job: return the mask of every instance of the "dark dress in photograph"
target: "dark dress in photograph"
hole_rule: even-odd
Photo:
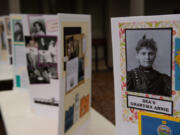
[[[165,74],[163,74],[155,70],[151,67],[152,68],[145,68],[141,66],[137,67],[139,68],[131,69],[133,70],[127,72],[127,89],[128,91],[137,92],[153,94],[157,95],[166,96],[171,96],[171,80],[169,76]]]

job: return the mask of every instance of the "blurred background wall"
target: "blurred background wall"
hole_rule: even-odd
[[[0,9],[0,15],[4,15],[10,13],[28,13],[37,14],[55,14],[59,12],[64,13],[74,13],[91,14],[92,16],[92,38],[95,39],[101,39],[105,40],[106,44],[105,45],[107,48],[107,54],[106,52],[107,58],[107,66],[111,68],[112,68],[112,48],[111,41],[110,18],[113,17],[131,16],[142,15],[155,15],[166,14],[179,13],[180,7],[180,1],[178,0],[164,1],[166,0],[1,0]],[[103,46],[99,46],[98,49],[98,60],[100,60],[104,59],[104,53]],[[95,56],[95,51],[93,47],[93,59]]]

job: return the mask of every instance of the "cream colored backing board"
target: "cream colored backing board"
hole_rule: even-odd
[[[172,125],[169,125],[171,120],[178,119],[174,121],[179,121],[180,113],[180,92],[177,86],[179,79],[178,69],[179,63],[178,59],[180,31],[180,15],[166,15],[162,16],[152,16],[130,17],[126,17],[112,18],[111,21],[112,34],[113,54],[115,90],[115,97],[116,119],[116,130],[117,135],[149,135],[148,130],[144,130],[146,125],[149,125],[149,129],[155,125],[152,125],[161,121],[162,121],[162,125],[158,127],[152,128],[151,131],[154,130],[154,133],[149,132],[151,135],[160,134],[160,127],[166,127],[165,132],[171,131],[175,133],[177,129],[166,130]],[[143,67],[138,67],[138,63],[137,59],[139,58],[135,49],[138,43],[139,44],[146,40],[150,40],[156,43],[157,49],[155,60],[153,64],[153,70],[160,72],[160,74],[167,78],[170,78],[162,87],[160,82],[155,89],[155,91],[150,91],[154,88],[148,90],[147,92],[148,87],[144,88],[140,88],[132,87],[131,83],[126,82],[131,78],[125,74],[136,71]],[[147,117],[149,117],[156,122],[151,124],[151,120],[144,123],[144,119],[142,119]],[[137,81],[134,84],[138,82],[138,80],[141,76],[140,77],[137,71],[135,77]],[[162,116],[163,119],[158,121],[157,116]],[[156,84],[158,80],[152,80]],[[149,72],[149,71],[145,69],[143,70]],[[162,88],[158,93],[157,91]],[[167,88],[166,93],[164,90]],[[137,70],[133,69],[137,67]],[[163,87],[166,85],[168,87]],[[140,114],[145,114],[145,116]],[[179,125],[180,123],[175,123]],[[139,62],[143,65],[139,60]]]
[[[10,33],[8,33],[8,27],[7,29],[8,25],[7,22],[8,16],[1,16],[0,19],[0,63],[2,64],[11,65],[10,63],[10,59],[11,55],[9,51],[10,48],[9,47],[10,41],[9,43],[10,37]]]
[[[87,129],[90,118],[91,96],[91,19],[89,15],[58,14],[59,20],[59,38],[60,44],[59,48],[60,56],[59,62],[60,66],[60,97],[59,118],[59,135],[79,135],[84,133]]]
[[[58,66],[57,68],[58,62],[58,58],[57,46],[59,45],[58,40],[58,22],[57,15],[46,15],[28,14],[26,15],[13,15],[12,25],[14,25],[14,32],[13,36],[14,46],[15,66],[16,68],[15,75],[19,75],[20,79],[16,83],[21,87],[25,87],[29,90],[31,98],[31,103],[33,111],[40,114],[44,114],[48,116],[58,118],[59,90],[59,81]],[[28,86],[21,81],[27,79]],[[21,24],[22,29],[21,31],[19,26],[15,26],[17,24]]]

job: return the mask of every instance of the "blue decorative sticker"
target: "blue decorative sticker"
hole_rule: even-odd
[[[21,80],[20,75],[16,75],[16,87],[21,87]]]
[[[74,104],[69,108],[70,109],[66,111],[65,114],[65,132],[66,132],[71,128],[73,124],[74,114]]]
[[[180,38],[176,38],[175,41],[175,90],[180,91]]]
[[[170,116],[159,115],[155,114],[145,113],[140,115],[140,121],[139,126],[140,130],[139,131],[139,135],[180,135],[180,129],[179,131],[180,125],[180,120],[179,118],[175,118]]]

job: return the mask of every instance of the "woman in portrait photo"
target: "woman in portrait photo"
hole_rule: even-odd
[[[36,21],[33,23],[32,34],[33,35],[45,35],[45,29],[43,24],[41,23],[43,22]]]
[[[52,63],[56,63],[57,59],[56,61],[56,41],[54,40],[50,40],[49,42],[49,46],[48,51],[50,52],[51,60]]]
[[[14,41],[16,42],[20,41],[21,43],[24,39],[23,38],[23,28],[21,23],[20,22],[16,22],[14,25]]]
[[[135,50],[136,48],[136,58],[138,62],[139,66],[129,71],[127,71],[127,89],[128,91],[137,92],[148,93],[158,95],[167,96],[171,96],[171,81],[170,77],[166,74],[156,70],[153,68],[153,64],[156,58],[158,50],[156,41],[152,38],[147,38],[146,35],[142,35],[144,36],[138,41]]]

